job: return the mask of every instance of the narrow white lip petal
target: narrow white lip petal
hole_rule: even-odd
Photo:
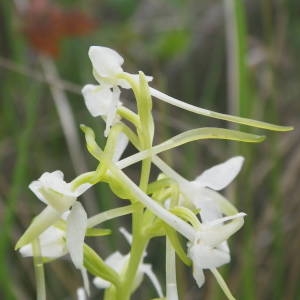
[[[112,157],[113,162],[115,162],[119,161],[127,146],[129,141],[127,136],[122,132],[120,132],[114,152],[113,159]]]
[[[204,274],[203,269],[195,267],[195,265],[193,265],[193,276],[199,288],[202,287],[205,281],[205,278]]]
[[[93,117],[102,116],[107,116],[109,109],[113,96],[113,94],[111,90],[108,86],[103,86],[88,84],[83,87],[82,92],[85,102],[87,108],[90,113]]]
[[[88,54],[90,59],[92,63],[93,67],[100,76],[105,77],[113,77],[118,74],[123,72],[122,65],[124,61],[123,57],[113,49],[107,47],[97,46],[90,46]]]
[[[224,189],[227,186],[233,181],[240,171],[244,161],[244,158],[240,156],[236,156],[228,160],[223,163],[216,165],[209,169],[205,171],[193,181],[201,186],[210,188],[217,191]]]
[[[90,286],[87,270],[83,267],[80,269],[83,281],[84,287],[85,292],[86,290],[87,295],[90,295]]]
[[[67,248],[70,254],[72,261],[76,268],[81,269],[83,265],[83,251],[84,239],[87,226],[87,215],[83,207],[80,202],[76,201],[73,205],[69,215],[67,218],[67,222],[66,237]]]
[[[132,242],[132,235],[125,229],[127,228],[121,227],[119,229],[120,233],[122,233],[122,234],[126,240],[129,244],[130,246]]]
[[[86,296],[84,289],[85,288],[79,287],[81,288],[78,288],[76,292],[77,296],[77,300],[85,300],[87,299]]]
[[[152,269],[152,268],[150,264],[142,264],[140,268],[143,273],[146,274],[152,283],[160,298],[164,297],[163,296],[163,294],[161,286],[159,281]]]

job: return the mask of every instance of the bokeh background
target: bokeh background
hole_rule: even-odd
[[[43,206],[28,189],[28,184],[46,171],[63,170],[68,181],[84,170],[93,170],[97,164],[87,153],[78,125],[83,123],[93,127],[99,136],[99,143],[103,145],[103,122],[90,116],[86,110],[80,91],[83,85],[94,81],[87,52],[90,45],[103,45],[114,48],[126,58],[126,71],[134,72],[141,70],[154,77],[153,86],[177,98],[205,108],[286,125],[295,125],[295,131],[287,133],[274,133],[234,125],[185,112],[154,100],[154,114],[156,121],[156,143],[186,129],[204,126],[223,126],[266,135],[267,140],[258,146],[219,141],[204,141],[191,144],[164,154],[163,158],[189,179],[193,179],[205,169],[238,154],[245,155],[246,161],[242,173],[226,193],[239,209],[247,213],[245,227],[230,241],[233,263],[220,269],[237,299],[249,300],[284,299],[289,300],[300,299],[300,239],[299,235],[300,217],[299,184],[300,168],[299,136],[300,56],[300,3],[294,0],[235,1],[231,0],[84,0],[45,1],[41,0],[1,0],[0,7],[0,299],[15,299],[26,300],[35,298],[34,274],[31,259],[23,259],[14,249],[15,243],[31,220]],[[75,272],[67,258],[46,266],[48,299],[76,299],[75,290],[81,283],[80,273]],[[189,270],[178,262],[178,280],[180,284],[180,300],[208,299],[213,300],[226,298],[208,271],[205,286],[198,290]],[[124,253],[129,249],[117,229],[121,224],[130,230],[130,219],[124,218],[105,224],[115,235],[87,241],[105,257],[120,247]],[[105,184],[99,184],[82,201],[90,214],[124,204],[113,196]],[[147,262],[151,262],[160,279],[164,281],[164,258],[163,253],[164,241],[159,239],[150,243]],[[133,299],[148,299],[156,295],[146,278],[141,288],[136,293]],[[93,289],[91,299],[101,299],[103,293]],[[128,106],[132,105],[130,93],[122,99]],[[133,175],[138,169],[130,168]]]

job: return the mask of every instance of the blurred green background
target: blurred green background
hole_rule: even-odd
[[[0,0],[0,272],[0,299],[35,299],[35,286],[32,259],[23,259],[14,249],[14,245],[31,220],[43,206],[28,189],[28,184],[46,171],[63,170],[68,182],[83,170],[94,170],[96,163],[85,150],[83,137],[79,130],[80,122],[92,126],[100,136],[99,141],[103,146],[103,122],[90,116],[85,107],[80,90],[85,83],[94,83],[87,52],[90,45],[102,45],[114,48],[125,58],[125,70],[131,72],[141,70],[154,77],[153,86],[173,96],[201,107],[295,127],[295,131],[283,134],[245,128],[238,128],[268,136],[264,144],[250,145],[217,141],[204,141],[188,145],[164,154],[163,158],[182,174],[191,180],[207,168],[237,154],[245,155],[246,161],[242,173],[226,193],[229,199],[235,203],[239,210],[247,213],[245,227],[230,241],[233,263],[220,269],[237,299],[249,300],[258,299],[300,299],[300,212],[299,190],[300,162],[299,142],[300,50],[300,3],[294,0],[235,1],[231,0],[159,0],[109,0],[21,1]],[[239,127],[182,111],[154,100],[154,114],[156,121],[156,143],[186,129],[207,126]],[[46,265],[48,299],[76,299],[75,291],[81,284],[80,274],[65,259]],[[178,262],[178,278],[181,300],[212,299],[225,299],[213,277],[207,272],[206,283],[202,289],[198,289],[189,270]],[[90,215],[124,203],[113,196],[104,184],[99,184],[82,201]],[[129,249],[116,229],[122,224],[130,228],[130,219],[124,218],[105,224],[116,232],[114,236],[88,241],[105,257],[120,247],[124,253]],[[150,243],[147,262],[151,262],[160,279],[164,281],[164,256],[156,249],[164,247],[164,241],[159,239]],[[43,37],[42,44],[46,49],[57,44],[56,29],[61,39],[57,55],[45,58],[45,50],[33,43],[28,32],[28,26],[35,38]],[[145,280],[142,286],[136,293],[133,299],[147,299],[155,296],[149,281]],[[44,27],[46,21],[39,5],[47,7],[43,12],[59,11],[59,18]],[[68,17],[68,13],[75,10],[90,17]],[[75,133],[66,125],[73,117],[77,126]],[[91,299],[101,299],[102,292],[93,289]],[[124,94],[123,102],[130,107],[130,94]],[[77,35],[75,26],[87,30]],[[61,27],[55,28],[56,22],[62,22]],[[65,18],[72,22],[66,25]]]

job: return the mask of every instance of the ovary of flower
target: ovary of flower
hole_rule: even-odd
[[[19,240],[16,246],[16,249],[30,243],[49,227],[55,223],[63,214],[65,212],[71,208],[71,213],[75,205],[78,196],[85,192],[91,185],[89,184],[81,184],[74,192],[72,189],[70,183],[65,182],[63,178],[64,176],[61,171],[55,171],[51,173],[46,172],[37,180],[32,182],[29,187],[38,198],[48,206],[37,216],[34,219],[28,228]]]
[[[188,255],[191,259],[193,263],[193,276],[200,288],[203,284],[205,280],[203,269],[214,269],[230,262],[230,256],[229,249],[226,242],[229,237],[241,228],[244,222],[244,213],[238,213],[238,214],[231,216],[218,219],[214,221],[202,225],[200,230],[195,233],[194,240],[188,243]],[[227,221],[230,221],[230,223],[223,224]]]
[[[163,298],[162,290],[159,282],[152,270],[151,264],[146,264],[141,262],[138,269],[132,290],[136,290],[140,285],[143,280],[144,274],[148,276],[157,292],[159,297]],[[117,272],[117,273],[122,274],[125,270],[130,258],[130,254],[124,255],[120,253],[121,252],[116,251],[106,258],[105,263]],[[109,288],[111,285],[111,283],[99,277],[95,277],[93,281],[96,287],[102,289]],[[120,228],[120,231],[124,236],[128,243],[130,243],[133,237],[127,232],[125,228]]]

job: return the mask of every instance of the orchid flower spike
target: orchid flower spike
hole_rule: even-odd
[[[63,214],[71,208],[70,217],[72,214],[73,208],[79,205],[75,205],[77,198],[89,188],[92,184],[86,183],[81,185],[73,191],[70,183],[65,182],[63,173],[60,171],[55,171],[51,173],[46,172],[37,180],[32,182],[29,187],[38,198],[40,200],[48,206],[37,216],[35,217],[33,221],[17,243],[16,248],[17,249],[25,245],[30,243],[49,227],[55,223]]]
[[[136,290],[140,285],[143,279],[144,274],[148,276],[161,299],[163,296],[162,290],[159,282],[157,278],[153,272],[151,264],[146,264],[141,262],[138,268],[137,274],[133,286],[133,290]],[[125,270],[129,261],[130,254],[124,255],[117,251],[106,258],[105,263],[117,272],[117,273],[122,274]],[[97,288],[102,289],[109,288],[111,285],[111,283],[99,277],[95,277],[93,281],[94,284]],[[132,237],[125,228],[120,228],[120,232],[124,235],[125,239],[130,243],[132,239]]]

